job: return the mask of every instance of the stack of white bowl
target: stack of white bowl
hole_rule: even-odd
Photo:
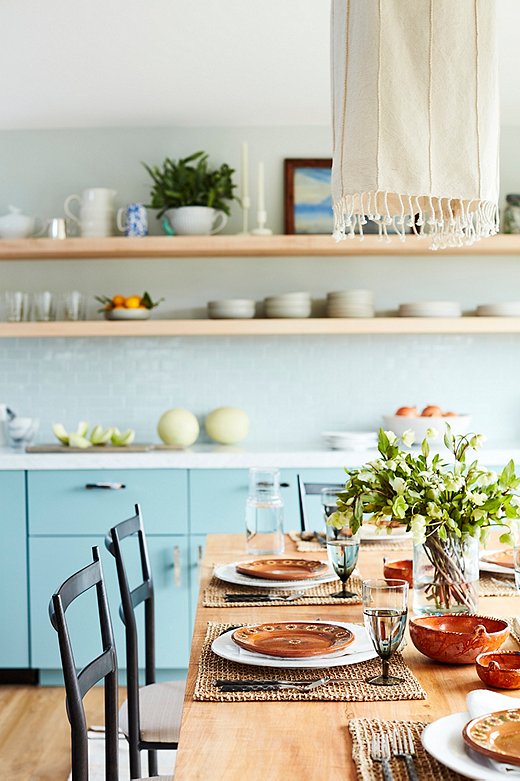
[[[348,290],[342,291],[331,292],[327,294],[327,317],[357,317],[362,318],[374,316],[373,293],[369,290]]]
[[[266,298],[264,309],[266,318],[305,318],[309,317],[311,313],[312,303],[310,293],[306,292],[295,292]]]
[[[322,432],[322,434],[325,444],[329,449],[338,450],[366,450],[375,449],[377,445],[378,436],[376,431],[347,431],[343,432],[335,431]]]
[[[520,302],[506,302],[508,303],[503,303],[480,305],[477,307],[476,312],[477,316],[506,317],[520,317]]]
[[[249,319],[254,317],[255,313],[255,301],[247,299],[230,299],[228,300],[222,300],[210,301],[207,305],[209,319]]]
[[[426,301],[424,302],[417,302],[401,304],[399,307],[399,316],[404,317],[459,317],[462,315],[461,306],[459,302],[439,301]]]

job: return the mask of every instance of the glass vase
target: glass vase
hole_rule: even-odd
[[[429,535],[424,543],[414,545],[413,586],[413,612],[418,615],[462,613],[475,614],[478,609],[479,563],[479,539],[466,534],[461,537],[450,535],[443,541],[436,532]]]

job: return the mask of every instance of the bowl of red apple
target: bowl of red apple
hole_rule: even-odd
[[[415,445],[420,444],[429,430],[434,430],[435,436],[428,437],[430,442],[442,441],[448,424],[454,434],[459,435],[469,433],[471,424],[471,418],[469,414],[459,413],[449,410],[445,411],[439,405],[428,405],[421,410],[416,406],[400,406],[393,415],[383,415],[385,429],[393,432],[400,437],[409,429],[415,434]]]

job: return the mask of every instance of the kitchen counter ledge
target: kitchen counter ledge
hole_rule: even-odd
[[[267,447],[244,448],[207,445],[176,451],[152,451],[140,453],[118,452],[105,453],[88,451],[81,453],[28,453],[0,447],[0,470],[12,470],[141,469],[236,469],[253,467],[310,468],[355,467],[377,456],[376,450],[341,451],[298,447],[282,449]],[[491,467],[506,464],[512,457],[516,464],[520,464],[520,442],[484,447],[479,455],[479,461]]]

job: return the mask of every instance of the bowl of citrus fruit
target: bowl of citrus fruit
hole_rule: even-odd
[[[104,295],[96,296],[96,300],[102,305],[100,312],[104,313],[106,320],[142,320],[149,319],[153,309],[157,307],[163,299],[154,302],[148,292],[145,291],[142,295],[131,295],[126,297],[120,294],[110,297]]]

